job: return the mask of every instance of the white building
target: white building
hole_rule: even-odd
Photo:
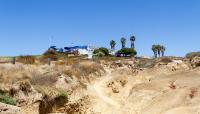
[[[65,52],[74,53],[72,52],[79,51],[77,52],[81,55],[88,55],[88,58],[91,59],[92,59],[93,53],[95,49],[95,47],[91,46],[76,46],[72,47],[67,47],[63,48],[65,49]]]

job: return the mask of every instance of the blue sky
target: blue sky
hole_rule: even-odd
[[[186,52],[195,51],[199,51],[200,47],[200,0],[0,0],[0,56],[35,54],[40,54],[48,48],[49,44],[49,38],[53,36],[53,44],[62,47],[70,45],[73,43],[79,45],[94,45],[98,47],[110,47],[109,43],[111,39],[117,41],[117,48],[121,47],[120,42],[120,38],[123,37],[127,38],[127,47],[130,46],[129,39],[130,35],[134,34],[136,37],[136,47],[139,55],[152,55],[151,46],[153,44],[160,44],[165,45],[167,49],[166,54],[169,55],[184,56]]]

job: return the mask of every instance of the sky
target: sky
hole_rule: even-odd
[[[166,55],[179,56],[183,56],[188,52],[200,50],[200,0],[0,0],[0,56],[34,55],[42,54],[49,46],[49,39],[52,38],[52,45],[56,45],[58,47],[62,47],[74,45],[90,45],[98,47],[105,47],[110,48],[110,41],[114,39],[117,43],[117,49],[121,49],[120,39],[123,37],[127,38],[126,46],[130,48],[130,36],[133,35],[137,38],[135,44],[139,56],[152,56],[153,54],[151,48],[152,44],[160,44],[166,46]]]

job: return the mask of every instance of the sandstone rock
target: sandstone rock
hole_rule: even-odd
[[[76,101],[71,102],[67,103],[64,107],[59,108],[56,112],[60,113],[75,114],[86,114],[86,110],[87,111],[89,107],[88,107],[90,103],[90,99],[89,96],[85,96],[81,98]]]
[[[22,112],[24,112],[21,114],[40,114],[40,102],[35,102],[35,103],[21,107],[22,108]]]
[[[155,67],[164,66],[162,65],[167,65],[167,63],[161,62],[157,63],[155,66]]]
[[[20,111],[22,110],[18,107],[6,104],[2,103],[0,103],[0,113],[3,114],[24,114]]]
[[[195,56],[197,57],[192,58],[191,63],[192,67],[195,68],[199,66],[200,66],[200,57]]]
[[[120,80],[121,87],[122,85],[124,87],[127,83],[129,81],[125,80]]]
[[[116,87],[112,87],[113,94],[114,93],[119,93],[119,89]]]
[[[43,100],[42,99],[42,94],[38,93],[30,84],[31,83],[25,82],[19,82],[17,83],[12,85],[12,86],[10,90],[11,95],[15,98],[17,102],[17,106],[21,106],[19,107],[31,104],[35,102]]]

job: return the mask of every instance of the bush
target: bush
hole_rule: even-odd
[[[53,99],[59,97],[63,97],[67,98],[68,96],[67,91],[66,93],[63,89],[59,88],[56,88],[48,86],[35,85],[34,88],[35,90],[42,94],[50,99]]]
[[[160,60],[160,62],[166,63],[167,64],[171,62],[173,62],[170,58],[166,57],[162,57]]]
[[[41,58],[46,59],[50,58],[52,60],[57,60],[58,58],[58,53],[56,51],[52,50],[47,50],[43,55],[43,57]]]
[[[117,54],[123,54],[131,56],[133,56],[137,55],[136,49],[135,51],[133,48],[122,48],[121,50],[117,51]]]
[[[55,73],[51,73],[47,72],[46,74],[42,74],[36,73],[32,76],[31,83],[31,84],[35,85],[39,85],[50,86],[54,84],[56,82],[59,75],[60,74]]]
[[[16,105],[16,101],[11,97],[4,94],[0,94],[0,102],[7,104],[14,105]]]
[[[58,93],[59,92],[58,96],[61,97],[68,98],[68,96],[67,92],[60,88],[57,88]]]
[[[109,50],[107,48],[101,47],[101,48],[94,50],[94,52],[93,53],[100,57],[105,56],[109,56]]]
[[[22,55],[18,57],[17,60],[18,62],[26,64],[34,64],[36,60],[36,57],[29,55],[22,56]]]
[[[56,109],[60,109],[58,108],[64,107],[64,106],[68,101],[68,95],[66,91],[60,88],[57,88],[45,86],[34,86],[35,90],[42,94],[43,95],[43,99],[41,101],[39,108],[39,113],[41,114],[45,114],[53,112]]]
[[[154,59],[152,59],[140,58],[137,64],[136,65],[137,67],[144,68],[151,68],[155,66],[156,64],[156,60]]]
[[[95,73],[97,73],[97,75],[101,75],[101,71],[104,71],[103,67],[99,64],[90,62],[82,62],[84,63],[80,63],[78,66],[78,64],[74,65],[70,68],[66,69],[63,69],[62,73],[69,76],[75,76],[80,79],[80,78],[84,78],[85,75],[86,79],[88,75]],[[82,76],[84,77],[81,77]]]
[[[186,58],[192,58],[196,56],[200,57],[200,52],[191,52],[186,54]]]

